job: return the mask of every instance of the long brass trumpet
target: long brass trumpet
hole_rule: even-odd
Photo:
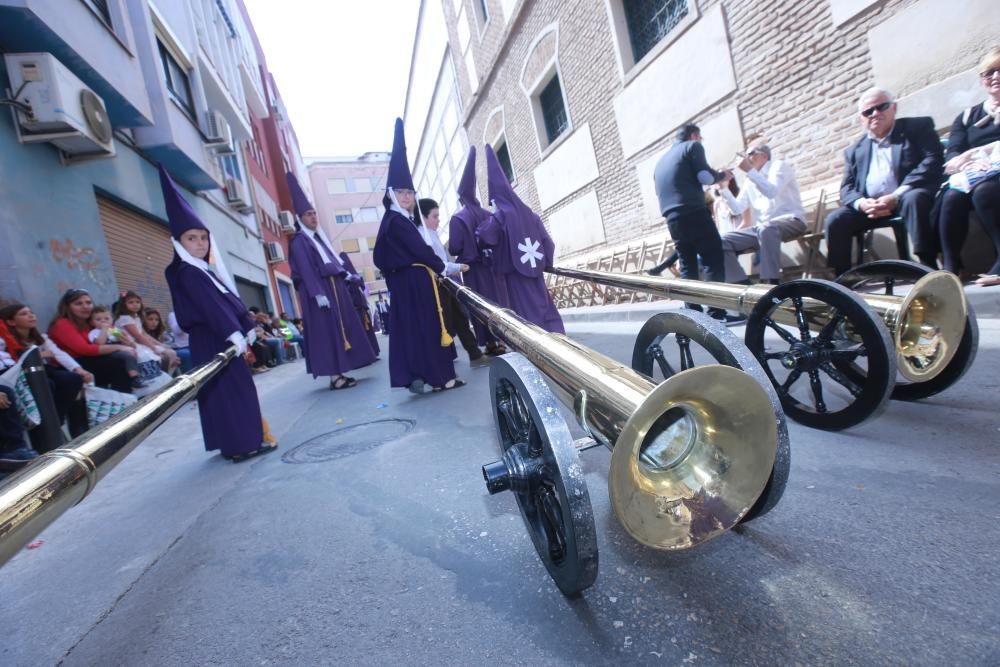
[[[83,500],[103,478],[143,441],[153,431],[187,402],[232,359],[239,354],[234,346],[216,355],[213,360],[174,380],[156,393],[137,402],[103,424],[87,432],[63,447],[44,454],[22,470],[0,483],[0,567],[8,561],[45,528],[71,507]]]
[[[772,471],[778,444],[774,405],[762,385],[747,374],[729,366],[711,366],[685,371],[658,385],[633,370],[562,335],[550,333],[447,278],[441,282],[478,319],[509,346],[525,357],[548,381],[558,399],[574,413],[578,422],[595,440],[612,449],[608,486],[614,513],[627,532],[641,543],[659,549],[687,549],[718,535],[737,524],[761,495]],[[531,488],[530,476],[540,463],[508,458],[483,468],[491,492],[517,487]]]
[[[902,296],[871,294],[859,294],[865,303],[887,326],[894,345],[897,369],[908,381],[919,382],[930,380],[942,372],[954,356],[965,330],[968,306],[961,284],[953,274],[936,270],[917,281],[909,292]],[[749,286],[639,275],[554,267],[546,271],[553,274],[608,286],[649,293],[668,298],[736,311],[749,315],[758,303],[767,297],[773,286],[757,284]],[[821,303],[806,298],[804,308],[810,329],[819,329],[829,322],[828,308]],[[795,309],[781,306],[773,315],[774,320],[793,325],[797,323]]]

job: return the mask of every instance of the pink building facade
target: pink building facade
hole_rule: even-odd
[[[385,282],[372,260],[372,253],[384,208],[382,202],[389,159],[389,152],[368,152],[357,158],[321,158],[309,159],[308,172],[320,220],[338,252],[343,251],[348,253],[355,267],[364,278],[371,296],[385,290]]]

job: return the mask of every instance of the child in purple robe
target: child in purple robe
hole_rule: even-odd
[[[491,250],[495,270],[504,275],[510,308],[520,316],[550,332],[565,334],[564,325],[545,284],[544,270],[554,264],[554,244],[538,215],[520,200],[507,179],[491,146],[485,146],[488,181],[488,195],[493,207],[493,214],[478,227],[480,242]]]
[[[375,265],[382,271],[392,298],[392,306],[389,312],[389,349],[390,383],[392,387],[407,387],[412,393],[423,394],[428,383],[436,391],[448,390],[466,385],[464,381],[457,378],[453,367],[452,340],[447,330],[442,311],[442,297],[437,282],[438,276],[461,272],[461,265],[443,261],[428,245],[420,231],[421,221],[416,209],[416,196],[407,160],[402,120],[397,118],[387,181],[386,195],[383,200],[386,210],[379,228],[373,255]]]
[[[292,195],[293,203],[302,226],[289,243],[289,260],[293,281],[303,311],[302,315],[306,325],[303,350],[306,362],[306,369],[313,377],[330,376],[329,389],[337,390],[353,387],[358,383],[355,378],[347,376],[345,372],[371,364],[377,359],[376,353],[364,332],[364,328],[353,305],[345,280],[348,274],[333,249],[332,244],[320,225],[315,207],[309,201],[294,175],[289,172],[286,176]]]
[[[209,451],[218,449],[224,458],[236,462],[275,450],[278,444],[267,442],[258,397],[249,365],[243,356],[247,351],[249,335],[256,325],[250,318],[221,259],[222,251],[212,244],[209,232],[161,165],[160,178],[175,250],[174,259],[165,271],[178,323],[188,334],[193,365],[207,363],[217,354],[236,344],[241,356],[234,359],[198,392],[198,401],[205,448]],[[215,257],[215,272],[208,262]]]
[[[505,290],[501,291],[497,284],[497,276],[487,262],[479,245],[478,227],[489,219],[491,213],[481,206],[477,196],[475,166],[476,150],[474,146],[470,146],[466,165],[457,189],[459,203],[463,206],[453,216],[449,224],[448,252],[456,257],[456,261],[470,266],[468,271],[462,274],[462,283],[497,305],[508,306]],[[506,350],[502,343],[491,333],[486,325],[475,318],[471,318],[478,344],[485,347],[485,353],[489,355],[504,354]]]
[[[375,329],[373,325],[368,300],[367,291],[364,280],[355,268],[347,252],[341,251],[340,256],[341,262],[348,273],[346,280],[347,287],[351,297],[352,304],[360,319],[367,338],[378,359],[380,350],[375,333]]]

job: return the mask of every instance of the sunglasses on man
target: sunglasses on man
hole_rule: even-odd
[[[861,111],[861,115],[867,118],[871,117],[875,112],[875,111],[884,112],[892,106],[893,102],[888,101],[873,106],[868,108]]]

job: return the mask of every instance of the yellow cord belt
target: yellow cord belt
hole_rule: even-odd
[[[339,296],[337,292],[337,288],[334,277],[330,277],[331,288],[337,304],[338,318],[344,342],[344,350],[350,350],[351,346],[348,340],[343,322],[343,313],[340,308]]]
[[[441,330],[441,347],[447,347],[453,343],[453,339],[446,328],[441,302],[436,276],[435,273],[429,266],[419,263],[414,263],[413,266],[422,267],[428,272],[434,293],[439,319]]]

